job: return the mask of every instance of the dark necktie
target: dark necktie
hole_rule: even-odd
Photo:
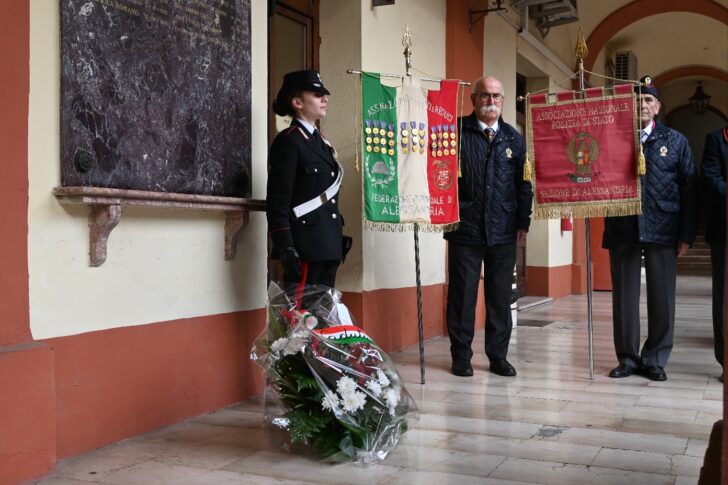
[[[493,139],[495,135],[495,131],[491,128],[486,128],[485,130],[485,134],[487,139],[489,142]]]
[[[319,130],[315,129],[313,132],[312,137],[312,141],[319,147],[323,150],[325,151],[326,147],[326,145],[321,135],[320,134]]]

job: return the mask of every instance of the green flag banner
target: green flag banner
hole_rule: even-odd
[[[362,73],[362,140],[364,215],[365,223],[370,229],[395,231],[408,230],[414,222],[426,230],[441,231],[453,229],[459,220],[457,193],[457,170],[458,160],[456,122],[457,81],[444,81],[440,91],[428,91],[421,88],[417,79],[407,76],[400,87],[382,85],[379,74]]]

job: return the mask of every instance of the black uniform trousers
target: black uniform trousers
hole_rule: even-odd
[[[673,346],[675,315],[676,267],[677,260],[676,246],[646,243],[625,243],[609,249],[613,293],[612,297],[614,344],[618,361],[636,369],[645,366],[654,366],[665,367]],[[640,303],[641,257],[644,253],[646,275],[648,335],[640,354]]]
[[[714,352],[716,360],[723,366],[724,362],[724,324],[723,319],[724,287],[725,241],[711,241],[712,288],[712,312],[714,339]]]
[[[333,288],[335,287],[335,280],[338,267],[340,263],[339,261],[318,261],[314,262],[307,262],[308,266],[306,274],[306,285],[321,285]],[[284,275],[285,284],[287,289],[295,288],[299,283],[286,272]],[[301,262],[301,273],[303,273],[303,262]]]
[[[516,242],[489,246],[460,244],[450,241],[448,247],[448,270],[447,323],[451,346],[452,361],[469,362],[473,354],[471,346],[474,335],[475,313],[481,268],[484,262],[484,293],[486,309],[485,334],[485,352],[490,360],[506,358],[512,327],[510,304],[512,289],[512,278],[516,255]]]

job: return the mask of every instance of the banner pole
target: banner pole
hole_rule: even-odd
[[[420,270],[419,245],[419,224],[415,223],[414,228],[415,259],[416,281],[417,304],[418,322],[419,351],[421,384],[425,384],[424,340],[423,323],[422,298]]]
[[[418,334],[419,346],[420,368],[421,384],[425,385],[424,340],[422,304],[422,299],[420,269],[419,244],[419,223],[414,223],[415,264],[416,280],[417,305],[418,317]],[[411,77],[411,54],[412,38],[409,29],[408,22],[402,40],[402,44],[404,48],[403,54],[405,58],[406,76]]]
[[[594,381],[594,361],[593,338],[593,297],[591,268],[590,231],[590,221],[589,217],[585,217],[586,268],[588,313],[587,317],[588,331],[588,348],[589,370],[589,380]],[[588,53],[588,49],[580,26],[579,30],[577,43],[574,54],[578,61],[578,68],[579,90],[583,97],[585,90],[584,67],[583,59]]]

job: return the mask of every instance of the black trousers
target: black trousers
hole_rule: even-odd
[[[320,262],[307,262],[308,268],[306,278],[306,285],[321,285],[334,288],[337,270],[340,263],[339,261],[324,261]],[[294,288],[300,283],[297,281],[284,272],[284,277],[286,289]],[[301,262],[300,270],[303,274],[303,266],[304,262]]]
[[[723,366],[724,362],[724,330],[723,313],[724,291],[725,241],[713,241],[710,243],[711,249],[712,281],[712,311],[714,342],[714,352],[716,360]]]
[[[676,265],[677,257],[676,247],[669,245],[631,243],[609,249],[613,293],[612,297],[614,344],[618,361],[633,368],[645,366],[657,366],[665,368],[673,346],[675,315]],[[644,253],[647,294],[647,311],[648,335],[640,353],[639,349],[640,339],[640,297],[641,257]]]
[[[475,313],[481,268],[484,263],[484,293],[486,309],[485,334],[485,353],[490,360],[502,358],[506,358],[512,329],[512,322],[510,306],[512,287],[512,278],[516,255],[516,242],[490,246],[466,245],[450,242],[448,246],[448,267],[449,281],[447,301],[447,323],[451,346],[451,354],[453,361],[470,361],[473,354],[471,346],[474,335]]]

